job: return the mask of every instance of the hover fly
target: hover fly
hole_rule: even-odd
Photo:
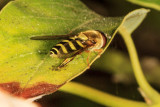
[[[58,69],[64,66],[74,59],[76,55],[77,55],[83,52],[84,51],[92,52],[93,51],[101,52],[103,47],[105,46],[107,42],[107,38],[108,36],[102,32],[98,30],[86,30],[88,31],[81,32],[76,35],[65,35],[47,36],[39,36],[31,37],[32,40],[50,40],[61,39],[63,38],[64,40],[63,40],[54,46],[50,51],[50,56],[54,58],[55,57],[57,57],[63,59],[65,60],[58,66]],[[89,66],[89,64],[88,59],[87,57],[87,62]],[[66,38],[65,40],[64,38]]]

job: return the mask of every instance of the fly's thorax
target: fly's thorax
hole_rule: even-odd
[[[87,35],[82,32],[80,33],[79,33],[77,37],[78,37],[79,40],[83,41],[87,41],[89,39]]]
[[[94,30],[87,30],[89,31],[82,32],[86,37],[87,35],[88,40],[85,41],[86,44],[92,46],[88,48],[88,50],[93,51],[96,49],[100,49],[101,48],[105,46],[103,45],[105,45],[107,40],[106,35],[102,32]]]

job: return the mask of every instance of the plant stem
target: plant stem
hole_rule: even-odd
[[[139,60],[137,54],[136,49],[134,45],[133,41],[131,37],[131,34],[127,32],[128,31],[124,28],[126,27],[121,26],[119,30],[120,33],[124,40],[128,50],[132,65],[135,76],[138,83],[140,87],[147,97],[148,98],[152,101],[153,104],[156,104],[160,102],[160,96],[158,92],[154,89],[151,86],[147,81],[142,71]]]
[[[121,107],[148,107],[148,105],[142,102],[133,101],[125,99],[111,95],[98,90],[92,88],[78,83],[72,82],[70,82],[64,85],[64,86],[60,88],[60,90],[65,92],[77,95],[90,100],[106,106]]]

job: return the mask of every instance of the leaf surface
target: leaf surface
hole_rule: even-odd
[[[87,60],[89,53],[87,52],[83,52],[75,57],[75,59],[69,63],[64,67],[58,70],[52,70],[53,67],[56,67],[62,63],[64,59],[54,58],[50,58],[49,52],[53,46],[57,44],[60,40],[48,40],[41,41],[36,40],[32,40],[29,38],[34,36],[55,35],[63,35],[71,33],[76,34],[82,31],[85,31],[91,29],[96,30],[100,30],[105,33],[106,33],[112,37],[110,41],[109,39],[106,46],[104,50],[106,49],[111,41],[119,26],[123,18],[121,17],[114,18],[110,17],[105,18],[97,14],[90,10],[82,3],[78,0],[16,0],[9,3],[1,10],[0,15],[0,78],[0,87],[6,90],[15,95],[21,96],[26,98],[33,97],[38,95],[51,93],[57,90],[61,86],[83,72],[88,68]],[[90,65],[97,59],[99,55],[103,53],[92,52],[89,58]]]
[[[141,9],[137,9],[131,12],[125,16],[122,24],[120,28],[120,29],[123,28],[127,31],[125,32],[128,32],[130,34],[139,26],[147,15],[147,13],[151,10],[142,8]]]

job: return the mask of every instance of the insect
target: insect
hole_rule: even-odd
[[[66,65],[76,57],[74,56],[76,56],[84,51],[92,52],[93,51],[101,52],[103,50],[102,48],[106,45],[108,36],[102,32],[98,30],[86,30],[88,31],[81,32],[76,35],[64,35],[46,36],[39,36],[31,37],[32,40],[50,40],[63,39],[61,38],[65,39],[63,40],[54,46],[50,51],[50,56],[54,58],[55,57],[57,57],[63,59],[65,60],[58,66],[58,69]],[[89,61],[88,63],[89,55],[87,59],[88,67],[89,65]]]

